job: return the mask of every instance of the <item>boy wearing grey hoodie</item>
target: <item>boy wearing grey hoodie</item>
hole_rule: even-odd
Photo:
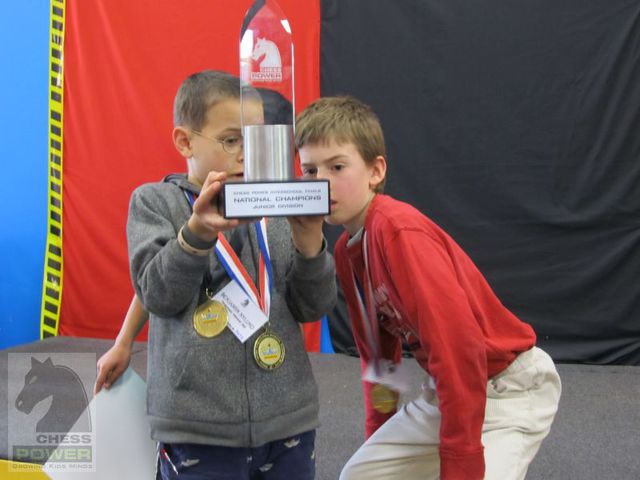
[[[179,153],[187,159],[188,174],[168,176],[160,182],[143,185],[135,190],[131,199],[127,229],[131,273],[136,294],[150,315],[147,402],[152,436],[159,444],[159,472],[162,478],[222,478],[312,479],[314,475],[314,441],[318,420],[317,389],[298,323],[316,320],[331,309],[335,301],[335,269],[322,234],[322,217],[271,218],[265,223],[225,219],[216,207],[216,199],[225,181],[240,181],[244,176],[238,78],[221,72],[205,71],[187,77],[175,97],[173,141]],[[258,304],[269,320],[243,343],[236,337],[227,324],[233,316],[219,294],[233,297],[232,305]],[[256,124],[263,120],[262,102],[256,92],[255,98],[242,98],[245,123]]]

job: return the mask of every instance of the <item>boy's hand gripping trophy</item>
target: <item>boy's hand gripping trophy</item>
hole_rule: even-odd
[[[271,216],[327,215],[330,211],[329,184],[327,180],[294,180],[294,144],[293,140],[294,118],[294,54],[289,23],[275,0],[257,0],[245,16],[240,44],[240,64],[242,119],[242,130],[244,141],[244,183],[225,183],[224,188],[224,218],[255,218]],[[244,106],[256,99],[256,91],[260,92],[264,106],[265,124],[245,124]]]

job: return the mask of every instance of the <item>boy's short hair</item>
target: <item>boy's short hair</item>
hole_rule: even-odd
[[[372,164],[377,156],[382,156],[386,158],[386,151],[383,132],[379,119],[370,106],[350,96],[323,97],[312,103],[300,113],[296,121],[295,130],[295,146],[299,149],[306,145],[325,144],[334,141],[339,144],[352,143],[356,148],[367,165]],[[376,192],[383,192],[385,179],[375,188]]]
[[[240,100],[240,88],[241,84],[239,78],[226,72],[210,70],[206,70],[192,74],[186,78],[179,87],[174,100],[173,115],[174,127],[183,126],[198,130],[202,129],[206,121],[206,116],[209,109],[219,102],[230,99]],[[260,101],[260,96],[252,87],[244,85],[242,95],[253,98]]]
[[[263,103],[265,125],[293,125],[293,108],[291,102],[286,99],[282,94],[274,90],[266,88],[257,88]]]

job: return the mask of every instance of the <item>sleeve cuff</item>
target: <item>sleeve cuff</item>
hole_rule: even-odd
[[[178,233],[177,240],[180,247],[185,251],[190,254],[198,256],[207,256],[216,244],[217,239],[210,241],[205,241],[196,236],[188,227],[187,223],[185,223]]]
[[[323,255],[327,250],[327,243],[325,237],[323,236],[321,248],[319,252],[314,256],[312,257],[306,257],[300,253],[297,249],[295,249],[296,255],[299,259],[304,260],[302,261],[308,260],[312,261],[317,258]]]
[[[184,240],[191,246],[194,248],[202,250],[210,249],[214,247],[217,241],[217,238],[211,241],[207,241],[203,240],[190,230],[188,226],[188,221],[182,226],[183,236]]]
[[[484,453],[482,449],[476,453],[460,455],[445,453],[440,449],[440,460],[441,458],[440,468],[441,480],[483,480],[485,471]]]

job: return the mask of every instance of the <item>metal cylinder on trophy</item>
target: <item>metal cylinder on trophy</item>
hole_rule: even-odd
[[[294,146],[295,98],[294,67],[294,49],[289,21],[275,0],[257,0],[248,10],[243,23],[240,41],[240,67],[242,128],[244,151],[244,183],[229,183],[224,186],[224,209],[226,218],[240,218],[270,216],[313,215],[327,215],[330,209],[329,184],[323,180],[296,180],[294,164],[295,153]],[[257,96],[263,105],[264,122],[258,123],[254,114]]]

